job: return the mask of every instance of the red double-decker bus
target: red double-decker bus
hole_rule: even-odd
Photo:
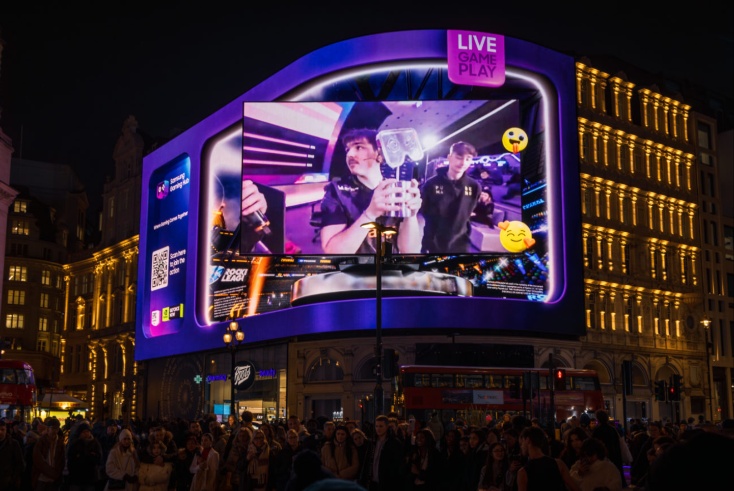
[[[402,407],[405,417],[412,416],[423,421],[428,421],[434,411],[439,414],[439,419],[445,423],[452,420],[462,419],[473,424],[484,425],[492,419],[500,418],[506,413],[537,417],[541,422],[548,423],[555,412],[555,422],[561,422],[574,415],[593,412],[604,407],[604,401],[597,373],[593,370],[562,368],[560,372],[561,380],[554,380],[550,368],[511,368],[411,365],[400,367],[399,388],[396,399],[396,407]]]
[[[37,389],[33,369],[30,364],[22,361],[0,359],[0,417],[16,419],[28,422],[32,420],[37,403]]]

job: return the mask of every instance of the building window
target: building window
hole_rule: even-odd
[[[698,146],[707,149],[712,149],[711,140],[711,129],[710,125],[701,121],[698,121]]]
[[[40,298],[40,307],[43,308],[48,308],[49,306],[49,294],[47,293],[41,293]]]
[[[48,351],[47,350],[47,341],[45,340],[39,339],[37,342],[37,351],[44,352]]]
[[[42,332],[47,332],[48,330],[48,319],[42,317],[39,319],[39,323],[38,330]]]
[[[16,213],[27,213],[27,208],[28,202],[23,200],[16,200],[13,205],[13,212]]]
[[[20,281],[24,282],[27,281],[27,268],[24,266],[12,265],[7,269],[9,270],[8,279],[10,281]]]
[[[46,285],[50,286],[51,284],[51,272],[48,270],[43,270],[41,276],[41,284]]]
[[[11,313],[6,315],[6,328],[13,329],[20,329],[24,328],[24,315],[22,314]]]
[[[29,236],[30,232],[29,220],[24,218],[20,219],[14,218],[11,221],[11,233],[15,235],[20,235]]]
[[[25,291],[21,290],[8,290],[7,303],[10,305],[25,305]]]

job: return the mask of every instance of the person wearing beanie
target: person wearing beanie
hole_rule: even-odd
[[[72,489],[87,490],[94,490],[97,482],[100,477],[100,471],[103,463],[102,458],[102,448],[98,440],[93,436],[91,428],[88,423],[84,423],[77,426],[75,430],[75,437],[72,443],[68,444],[67,460],[68,476],[68,481]]]
[[[105,469],[108,480],[105,490],[116,490],[135,491],[137,487],[138,471],[140,464],[139,458],[136,450],[133,444],[133,436],[130,430],[126,428],[119,432],[118,443],[111,449],[106,462]]]
[[[63,438],[60,438],[60,422],[55,418],[47,418],[45,422],[45,430],[41,437],[35,445],[33,449],[33,459],[31,477],[31,482],[33,489],[47,489],[52,490],[59,489],[62,479],[62,475],[65,463],[65,452]]]

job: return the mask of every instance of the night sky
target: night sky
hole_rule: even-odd
[[[449,1],[440,9],[418,2],[397,9],[397,3],[318,2],[319,8],[289,7],[283,2],[270,2],[274,7],[223,7],[214,12],[154,7],[136,8],[134,4],[110,4],[102,13],[57,7],[33,8],[33,13],[21,14],[6,2],[0,8],[0,37],[5,41],[0,74],[0,127],[12,138],[16,157],[69,164],[77,170],[95,207],[106,175],[114,173],[112,152],[126,116],[135,115],[141,130],[154,137],[167,137],[195,124],[295,60],[323,46],[363,35],[410,29],[463,29],[494,33],[529,41],[573,55],[610,54],[654,73],[699,84],[732,97],[734,82],[734,9],[731,3],[699,1],[685,9],[697,8],[696,12],[654,14],[653,8],[640,6],[643,2],[614,2],[614,13],[606,13],[601,26],[592,14],[575,13],[569,6],[561,14],[555,10],[558,3],[530,11],[524,4],[486,2],[482,8]],[[588,5],[575,10],[595,9]]]

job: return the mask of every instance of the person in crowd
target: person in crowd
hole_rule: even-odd
[[[520,443],[519,438],[519,431],[511,427],[504,430],[502,434],[502,441],[504,444],[507,451],[508,458],[511,460],[516,457],[522,456],[522,452]]]
[[[239,429],[240,425],[240,424],[237,418],[234,414],[230,414],[227,419],[226,428],[227,433],[231,436],[232,435]]]
[[[300,491],[304,490],[314,483],[325,479],[334,477],[332,473],[327,468],[323,466],[318,453],[310,449],[305,448],[294,457],[293,464],[293,471],[284,491]]]
[[[65,465],[65,451],[63,438],[60,437],[60,423],[58,419],[54,418],[47,418],[44,423],[46,428],[45,432],[34,446],[31,480],[34,491],[55,491],[61,488],[62,475]]]
[[[623,467],[623,462],[620,438],[620,434],[615,427],[610,424],[610,420],[608,412],[602,409],[596,412],[596,417],[597,425],[591,433],[592,437],[601,440],[607,450],[607,458],[618,468],[624,487],[626,485]]]
[[[8,434],[8,427],[5,419],[0,419],[0,489],[10,491],[21,491],[22,478],[25,465],[23,453],[23,450],[20,444]]]
[[[438,412],[434,411],[431,416],[426,426],[430,429],[434,436],[437,443],[443,441],[444,431],[444,427],[443,423],[439,420]]]
[[[98,481],[104,480],[101,471],[104,464],[102,447],[98,440],[93,436],[91,427],[87,424],[80,424],[75,430],[77,434],[73,443],[69,444],[67,455],[68,480],[70,487],[70,491],[95,491]]]
[[[460,431],[455,429],[447,429],[442,440],[439,445],[439,450],[442,456],[442,460],[444,463],[444,471],[442,474],[442,482],[444,489],[451,491],[456,491],[460,488],[461,480],[456,477],[463,475],[466,459],[465,455],[459,447]]]
[[[219,454],[213,448],[213,437],[211,433],[206,433],[201,436],[201,445],[197,450],[196,455],[191,464],[190,471],[194,476],[193,477],[191,490],[217,490],[216,486],[219,467]]]
[[[320,455],[321,448],[324,438],[323,432],[318,427],[318,423],[315,418],[310,418],[306,423],[306,431],[301,434],[301,438],[304,448],[310,449],[315,451]]]
[[[415,444],[411,449],[408,456],[408,463],[411,481],[412,489],[416,491],[437,491],[442,489],[442,474],[445,468],[441,453],[438,449],[433,433],[429,428],[422,428],[417,431],[415,438]]]
[[[245,482],[249,486],[248,491],[264,491],[269,490],[272,486],[270,481],[272,477],[271,472],[273,465],[273,461],[266,435],[262,430],[258,429],[253,432],[253,436],[244,459],[240,459],[240,464],[246,465]],[[243,481],[239,482],[242,486]]]
[[[278,443],[281,449],[287,445],[287,432],[286,427],[282,424],[278,424],[280,425],[275,426],[275,435],[274,442]]]
[[[275,431],[272,425],[267,422],[263,422],[260,426],[260,428],[264,433],[272,455],[275,456],[279,453],[282,448],[281,444],[277,441]]]
[[[196,452],[199,447],[199,443],[195,435],[189,435],[185,440],[183,445],[179,447],[176,459],[173,463],[172,481],[175,485],[175,491],[190,491],[194,475],[190,471],[191,466],[196,456]]]
[[[383,158],[377,142],[377,131],[370,129],[353,129],[343,134],[342,141],[346,149],[346,161],[350,175],[331,182],[325,186],[325,194],[321,203],[322,227],[320,236],[323,250],[327,253],[351,253],[374,254],[376,250],[376,241],[368,236],[369,230],[360,226],[365,223],[379,221],[382,225],[396,227],[398,231],[396,246],[394,252],[409,253],[417,253],[419,249],[420,226],[418,222],[417,213],[421,205],[421,200],[417,181],[411,181],[411,187],[401,189],[408,196],[405,206],[414,213],[408,217],[400,218],[384,217],[389,212],[401,210],[401,204],[396,202],[394,183],[397,179],[384,179],[380,168]]]
[[[141,453],[141,460],[138,477],[140,487],[138,491],[166,491],[169,487],[173,470],[173,463],[165,461],[166,448],[164,443],[157,437],[154,441],[150,441],[145,451]]]
[[[421,253],[456,253],[472,251],[470,235],[471,229],[470,218],[480,198],[481,188],[480,183],[466,174],[478,152],[472,144],[465,142],[456,142],[450,147],[447,166],[436,170],[436,174],[428,179],[421,187],[422,204],[420,210],[420,215],[424,221]]]
[[[510,465],[506,450],[501,442],[494,442],[489,447],[486,461],[480,472],[478,487],[478,491],[510,491],[511,487],[506,482]]]
[[[636,485],[640,479],[648,474],[650,464],[647,455],[648,450],[653,449],[653,441],[661,435],[662,424],[657,421],[652,421],[648,423],[646,436],[639,435],[639,441],[636,446],[640,448],[635,455],[630,470],[631,482]]]
[[[293,460],[296,455],[303,450],[303,446],[299,439],[298,433],[296,429],[289,429],[286,433],[286,444],[275,458],[273,469],[275,480],[275,487],[276,491],[284,491],[291,476],[293,465]]]
[[[241,480],[245,478],[246,466],[244,466],[245,458],[249,447],[252,442],[252,432],[249,427],[240,426],[239,430],[229,438],[224,454],[220,459],[220,489],[223,491],[239,490]]]
[[[302,430],[304,429],[302,426],[301,422],[297,415],[290,415],[286,423],[287,425],[287,429],[289,430],[293,429],[294,430],[300,435]]]
[[[326,440],[321,450],[321,460],[324,466],[332,472],[334,476],[342,479],[355,481],[358,477],[360,466],[358,451],[352,440],[351,436],[345,426],[341,425],[335,428],[332,439]],[[327,422],[326,429],[329,422]]]
[[[486,438],[484,432],[478,428],[473,428],[469,433],[469,449],[466,458],[463,477],[465,491],[476,490],[478,486],[480,472],[487,460],[488,449],[485,442]]]
[[[385,415],[379,415],[375,418],[374,427],[375,435],[373,456],[369,464],[371,471],[371,477],[369,491],[402,491],[404,474],[404,449],[402,444],[397,438],[394,432],[389,427],[389,418]]]
[[[370,480],[370,470],[369,465],[374,448],[372,442],[361,429],[355,428],[351,433],[352,439],[355,445],[360,465],[357,481],[360,485],[366,488],[369,488]]]
[[[465,467],[468,465],[468,457],[470,450],[470,440],[468,435],[462,435],[459,439],[459,448],[464,457]]]
[[[732,462],[731,458],[734,453],[734,439],[716,432],[703,431],[682,442],[676,442],[661,454],[657,456],[650,470],[646,491],[691,490],[729,490],[734,489],[734,473],[731,469]]]
[[[569,430],[566,434],[565,444],[560,456],[561,459],[569,469],[573,466],[573,464],[581,458],[581,447],[584,441],[590,437],[581,427],[577,425]]]
[[[583,441],[580,452],[582,457],[572,465],[570,469],[570,475],[578,484],[581,491],[593,491],[598,488],[605,487],[610,491],[621,491],[623,486],[622,481],[617,468],[611,461],[606,458],[606,448],[601,440],[592,437]]]
[[[136,491],[138,486],[138,473],[140,462],[138,453],[133,443],[133,434],[129,429],[125,428],[120,431],[118,437],[118,442],[111,450],[106,461],[105,468],[108,479],[105,490],[110,490],[121,489],[127,491]]]
[[[188,434],[194,435],[197,439],[197,441],[201,442],[201,438],[203,434],[203,431],[200,422],[197,420],[190,420],[188,428]]]
[[[555,459],[543,453],[543,448],[547,447],[547,434],[541,429],[530,426],[524,429],[520,435],[520,443],[523,455],[527,456],[527,462],[517,473],[517,487],[518,491],[542,490],[547,491],[580,491],[576,481],[572,478],[566,465],[559,459]]]
[[[32,472],[33,452],[35,445],[46,432],[46,428],[41,419],[35,417],[26,436],[25,443],[23,446],[23,459],[25,463],[21,479],[21,490],[33,489],[32,482]]]

